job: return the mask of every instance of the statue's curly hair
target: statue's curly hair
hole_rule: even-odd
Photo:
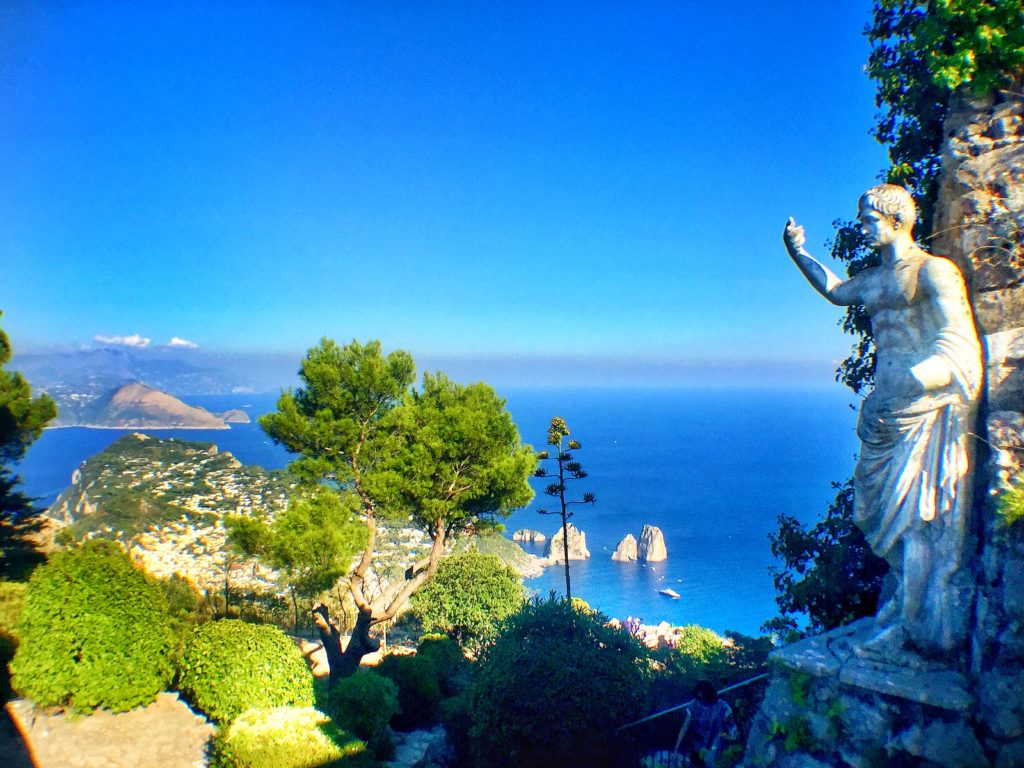
[[[910,193],[903,187],[891,184],[882,184],[871,188],[862,195],[859,201],[859,208],[867,207],[881,213],[893,217],[902,224],[912,227],[917,219],[917,211],[915,203]]]

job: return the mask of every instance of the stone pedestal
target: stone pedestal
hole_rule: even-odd
[[[884,766],[927,766],[937,768],[980,768],[1017,765],[1008,761],[1023,745],[998,744],[999,754],[992,756],[984,743],[985,729],[977,724],[977,703],[968,678],[961,671],[903,650],[886,659],[860,655],[863,643],[872,637],[873,619],[865,619],[826,634],[806,639],[776,652],[770,657],[775,671],[763,705],[753,725],[744,762],[746,766],[771,766],[775,768],[872,768]]]

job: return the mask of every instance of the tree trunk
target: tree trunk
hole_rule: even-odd
[[[369,631],[372,620],[372,615],[370,611],[360,609],[347,647],[338,660],[338,678],[349,676],[358,670],[362,657],[380,649],[380,642],[369,636]],[[332,685],[335,678],[335,663],[331,660],[331,677]]]
[[[349,672],[345,672],[346,662],[341,647],[341,634],[337,626],[331,619],[327,607],[319,604],[313,611],[321,643],[324,649],[329,669],[329,687],[333,688],[338,680],[355,671],[355,667]]]

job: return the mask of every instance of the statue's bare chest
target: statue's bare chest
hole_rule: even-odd
[[[873,317],[888,310],[906,310],[918,302],[918,275],[921,265],[920,261],[914,260],[890,265],[885,265],[873,268],[864,274],[865,279],[861,286],[861,296],[867,313]]]

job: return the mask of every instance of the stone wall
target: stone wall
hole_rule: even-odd
[[[940,192],[929,250],[954,260],[965,275],[985,356],[986,386],[979,413],[974,510],[976,596],[970,646],[964,657],[941,664],[910,658],[879,664],[856,655],[858,636],[869,631],[870,618],[773,653],[773,678],[748,740],[744,765],[783,768],[910,766],[922,768],[1010,768],[1024,765],[1024,530],[1004,526],[997,511],[999,495],[1014,484],[1024,486],[1024,133],[1024,96],[1019,85],[987,101],[955,100],[947,121]]]

